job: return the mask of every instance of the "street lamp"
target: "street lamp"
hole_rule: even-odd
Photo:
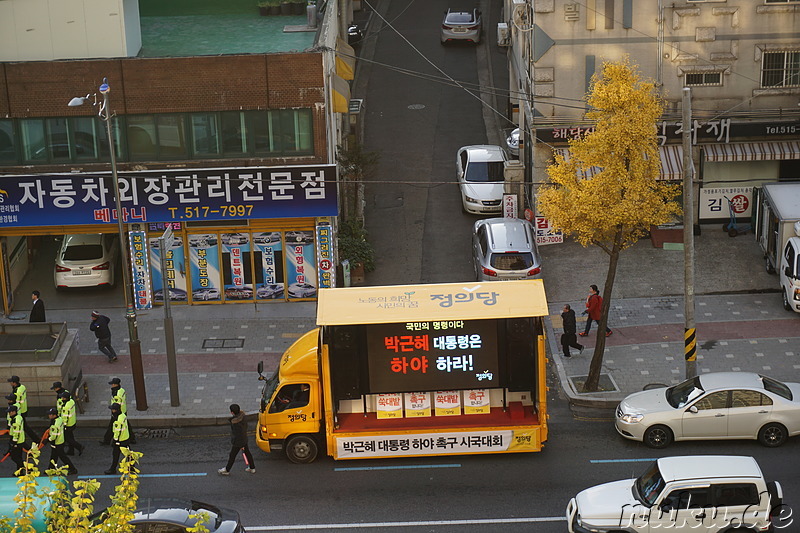
[[[111,120],[112,116],[109,107],[109,95],[110,89],[107,78],[103,78],[103,82],[98,89],[103,98],[99,106],[98,115],[101,120],[105,122],[110,155],[112,180],[114,190],[119,236],[119,242],[122,260],[122,269],[126,310],[126,317],[129,334],[129,346],[133,383],[137,410],[141,411],[148,410],[141,352],[141,346],[138,334],[135,306],[132,299],[133,291],[126,232],[123,217],[117,168],[115,144],[113,138]],[[89,101],[94,107],[98,105],[97,93],[81,97],[73,97],[67,106],[80,106]]]

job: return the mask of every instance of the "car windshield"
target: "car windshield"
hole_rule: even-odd
[[[465,176],[465,180],[471,182],[504,182],[504,163],[501,161],[494,162],[469,162]]]
[[[654,505],[659,495],[665,486],[665,482],[659,470],[657,461],[654,461],[648,468],[635,482],[633,486],[633,494],[636,499],[642,503],[650,507]]]
[[[778,381],[768,377],[759,375],[760,379],[761,379],[765,389],[786,399],[792,401],[793,397],[791,390],[784,384]]]
[[[675,408],[681,408],[704,392],[704,390],[701,385],[699,377],[694,377],[666,390],[666,398],[670,405]]]
[[[492,267],[498,270],[525,270],[533,266],[533,258],[531,253],[498,253],[496,254],[492,254],[490,263]]]
[[[97,244],[84,244],[82,245],[72,245],[67,247],[63,252],[62,259],[66,261],[83,261],[103,258],[103,249],[101,245]]]

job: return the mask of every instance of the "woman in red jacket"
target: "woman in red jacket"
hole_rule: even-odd
[[[601,317],[603,300],[596,285],[592,284],[590,287],[590,293],[586,302],[586,311],[582,314],[589,314],[584,332],[580,333],[580,336],[587,336],[590,330],[593,321],[599,323]],[[611,336],[612,332],[606,325],[606,337]]]

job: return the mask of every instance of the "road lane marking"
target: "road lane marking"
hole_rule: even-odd
[[[460,464],[440,464],[436,465],[411,465],[389,466],[359,467],[338,467],[334,468],[334,471],[358,471],[381,470],[415,469],[438,468],[457,468],[463,466]]]
[[[531,523],[558,522],[566,522],[566,517],[558,516],[554,517],[536,517],[524,518],[465,520],[446,520],[402,522],[388,522],[324,524],[305,524],[270,526],[245,526],[246,531],[270,531],[293,530],[322,529],[348,529],[371,528],[398,527],[445,526],[464,525],[481,525],[504,524]]]
[[[175,473],[173,474],[138,474],[137,477],[140,478],[150,478],[173,477],[196,477],[207,476],[207,473]],[[121,474],[117,474],[113,475],[79,476],[78,475],[78,479],[90,479],[119,478]]]
[[[599,463],[614,463],[637,462],[652,462],[657,460],[657,458],[631,458],[629,459],[604,459],[590,460],[590,463],[598,464]]]

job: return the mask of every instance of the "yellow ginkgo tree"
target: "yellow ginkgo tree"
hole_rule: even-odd
[[[647,234],[651,226],[667,223],[682,212],[676,197],[679,193],[678,187],[659,180],[660,164],[657,135],[657,123],[663,111],[663,104],[652,82],[642,80],[627,58],[621,61],[604,63],[601,72],[594,76],[587,102],[590,107],[586,115],[594,124],[594,131],[581,138],[570,141],[568,159],[558,153],[553,164],[547,170],[552,185],[540,189],[537,203],[539,212],[549,219],[552,225],[584,246],[595,245],[609,255],[609,263],[603,294],[603,304],[599,332],[605,331],[616,271],[620,253]],[[597,391],[605,346],[605,337],[599,334],[583,391]]]

